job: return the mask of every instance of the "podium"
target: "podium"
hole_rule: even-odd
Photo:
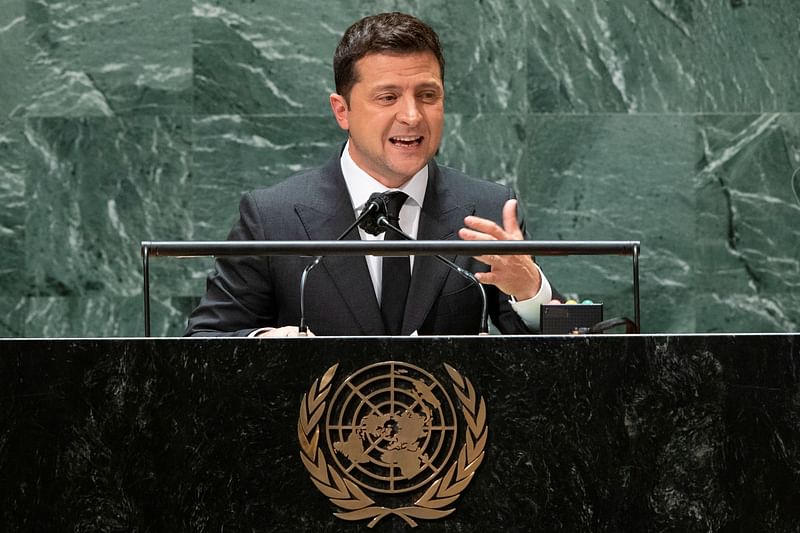
[[[800,335],[625,335],[531,337],[230,339],[37,339],[0,341],[0,414],[0,520],[9,531],[115,530],[167,531],[366,531],[377,508],[414,508],[432,482],[448,486],[455,498],[451,504],[434,495],[434,509],[453,509],[445,518],[420,518],[417,511],[406,512],[421,531],[796,531],[800,520]],[[413,425],[398,406],[391,420],[375,425],[343,401],[342,414],[315,416],[309,402],[328,387],[325,403],[331,407],[341,398],[382,411],[378,394],[364,389],[364,368],[399,377],[437,394],[448,391],[458,416],[447,436],[417,440],[399,437]],[[386,450],[416,451],[430,441],[423,463],[436,461],[436,447],[454,450],[437,468],[430,467],[418,489],[399,494],[371,492],[356,480],[358,460],[344,444],[354,435]],[[349,512],[319,488],[336,487],[335,479],[312,476],[299,432],[311,439],[318,428],[320,437],[310,446],[356,485],[374,501],[363,519],[345,520],[333,514]],[[414,531],[401,512],[389,512],[375,521],[374,531]],[[404,401],[394,399],[410,413],[438,412],[434,400]],[[470,439],[469,459],[481,458],[472,475],[457,459]],[[332,447],[324,444],[329,426],[339,428]],[[472,410],[472,420],[464,423],[465,402]],[[471,477],[463,486],[454,486],[458,477]],[[451,480],[442,480],[450,468],[456,472]]]

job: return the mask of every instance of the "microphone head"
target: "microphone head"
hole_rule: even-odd
[[[384,233],[387,229],[378,223],[378,219],[382,216],[386,216],[388,210],[386,197],[384,193],[373,193],[365,204],[362,214],[363,217],[359,223],[359,227],[368,233],[376,236]]]

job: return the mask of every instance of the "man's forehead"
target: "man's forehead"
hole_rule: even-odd
[[[391,52],[371,52],[360,59],[355,63],[356,82],[363,81],[364,77],[369,77],[370,73],[377,71],[381,74],[391,74],[395,72],[399,74],[407,73],[412,74],[430,74],[424,83],[443,83],[441,76],[441,67],[435,55],[429,51]],[[426,72],[427,67],[432,69]]]

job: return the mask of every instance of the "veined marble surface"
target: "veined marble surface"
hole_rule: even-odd
[[[25,47],[25,6],[23,0],[1,0],[0,5],[0,65],[2,65],[2,74],[0,78],[0,117],[6,117],[22,102],[26,88],[24,74],[26,54],[24,53]]]
[[[538,239],[557,240],[641,240],[640,276],[643,327],[682,331],[694,331],[692,271],[694,200],[691,190],[694,163],[700,156],[692,117],[671,115],[542,115],[530,117],[529,166],[531,177],[519,184]],[[632,316],[632,264],[628,257],[564,257],[541,260],[561,291],[577,294],[579,300],[586,298],[605,303],[605,317]],[[559,280],[563,272],[568,283]],[[626,158],[614,156],[624,153]]]
[[[698,125],[704,153],[695,178],[694,190],[698,204],[695,223],[698,248],[696,286],[701,299],[697,300],[698,329],[710,331],[724,330],[724,324],[746,313],[750,321],[739,328],[751,331],[797,331],[800,327],[800,214],[800,204],[789,164],[800,167],[800,115],[764,115],[710,116],[698,118]]]
[[[26,115],[47,116],[62,116],[188,114],[192,112],[191,90],[192,82],[192,24],[190,0],[164,0],[156,3],[140,0],[117,2],[106,0],[92,0],[78,3],[47,0],[27,0],[26,5],[27,42],[30,56],[28,89],[29,100],[24,111]]]
[[[367,5],[349,0],[336,0],[324,6],[310,0],[257,2],[168,0],[161,2],[0,0],[0,247],[0,336],[141,335],[142,273],[139,251],[140,240],[224,239],[236,217],[239,195],[331,158],[345,138],[331,117],[327,97],[333,89],[331,58],[339,35],[350,23],[369,13],[399,9],[422,17],[439,32],[446,54],[446,126],[438,161],[480,177],[512,185],[520,191],[532,239],[641,240],[642,320],[648,332],[798,331],[800,321],[800,177],[793,178],[800,164],[800,11],[795,0],[649,0],[379,1]],[[629,258],[543,258],[545,270],[560,291],[606,303],[606,316],[632,315]],[[209,260],[152,260],[154,333],[181,334],[184,316],[203,291]]]
[[[28,172],[27,144],[23,136],[22,121],[18,120],[0,118],[0,205],[4,206],[0,211],[0,280],[0,294],[5,297],[26,295],[25,280],[18,277],[25,271],[25,217],[26,213],[25,190],[25,183]]]
[[[795,0],[600,0],[591,2],[548,0],[530,0],[525,15],[530,24],[527,34],[528,94],[532,112],[721,112],[800,111],[800,78],[797,28],[800,23],[800,11]]]

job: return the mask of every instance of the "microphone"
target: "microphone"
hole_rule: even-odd
[[[359,221],[357,221],[357,225],[362,229],[368,233],[375,236],[385,232],[386,228],[379,224],[378,219],[380,216],[386,217],[388,210],[386,192],[382,193],[373,193],[369,198],[366,204]]]
[[[358,226],[368,219],[374,220],[376,214],[382,210],[386,214],[386,200],[383,193],[373,193],[365,204],[364,208],[360,214],[356,219],[336,240],[338,241],[343,239],[357,226]],[[324,256],[316,256],[312,262],[306,266],[301,276],[300,285],[300,323],[298,328],[300,336],[307,336],[308,328],[305,319],[305,303],[304,299],[305,287],[308,275],[322,260]],[[372,234],[377,235],[377,233]]]
[[[388,228],[394,231],[406,240],[414,241],[415,239],[390,222],[388,218],[388,211],[386,198],[383,193],[377,193],[370,196],[370,201],[375,200],[376,210],[367,216],[359,217],[361,221],[359,225],[362,229],[373,235],[377,235],[385,232]],[[461,267],[452,261],[440,255],[434,255],[435,258],[442,262],[478,287],[482,300],[482,306],[481,319],[479,329],[479,335],[488,335],[488,302],[485,290],[482,284],[475,278],[474,274]]]

